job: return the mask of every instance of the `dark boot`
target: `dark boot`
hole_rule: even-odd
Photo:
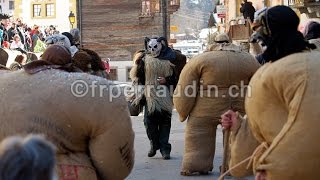
[[[156,155],[156,151],[160,148],[154,148],[154,146],[151,146],[151,147],[148,153],[148,157],[154,157]]]
[[[170,153],[165,152],[161,154],[163,155],[162,156],[164,160],[168,160],[171,159],[170,154]]]

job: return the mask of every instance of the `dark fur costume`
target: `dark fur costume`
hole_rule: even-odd
[[[143,58],[145,57],[146,53],[146,51],[144,50],[139,50],[135,52],[133,60],[135,65],[137,66],[137,70],[134,72],[132,72],[130,73],[131,79],[136,79],[139,83],[141,85],[145,85],[145,78],[144,74],[145,74]],[[177,50],[173,50],[170,48],[175,55],[174,54],[175,59],[169,59],[170,61],[174,66],[174,71],[175,77],[174,81],[177,83],[181,72],[186,63],[186,56],[181,53],[181,52]],[[168,79],[169,81],[171,80],[169,79]]]
[[[156,79],[159,76],[164,76],[166,79],[167,90],[173,92],[174,89],[178,81],[181,71],[186,63],[186,56],[182,55],[179,51],[175,51],[168,47],[163,48],[159,56],[155,58],[151,56],[149,56],[147,50],[138,50],[134,55],[133,61],[135,65],[130,72],[130,76],[135,84],[142,85],[150,85],[158,87],[158,83]],[[147,135],[150,141],[151,148],[148,154],[149,158],[155,155],[158,148],[165,159],[170,158],[171,146],[169,142],[169,137],[171,126],[172,107],[173,107],[171,94],[167,94],[166,98],[161,98],[154,95],[155,93],[151,91],[146,91],[147,87],[145,89],[142,93],[135,96],[134,97],[139,100],[135,102],[145,106],[144,113],[144,124],[146,128]]]

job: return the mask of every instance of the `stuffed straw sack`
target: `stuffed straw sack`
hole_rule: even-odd
[[[0,140],[13,135],[19,134],[23,135],[28,134],[42,134],[57,147],[56,160],[57,158],[56,169],[60,180],[67,180],[71,179],[78,180],[113,179],[117,180],[126,178],[132,170],[134,161],[134,134],[125,98],[123,94],[119,93],[119,88],[111,88],[114,84],[106,79],[82,73],[70,73],[58,70],[46,70],[30,75],[24,71],[6,72],[1,73],[0,80],[0,85],[1,93],[0,103],[4,105],[0,110]],[[96,84],[96,88],[92,92],[92,88],[87,89],[87,93],[81,94],[81,88],[77,88],[77,82],[86,85]],[[113,90],[113,93],[120,96],[114,97],[108,90]],[[101,88],[97,87],[106,87],[101,93]]]
[[[213,167],[213,160],[215,148],[215,135],[216,127],[219,123],[220,116],[229,109],[231,108],[244,114],[244,107],[245,87],[254,73],[260,66],[252,55],[248,53],[239,51],[212,51],[193,57],[186,65],[182,71],[173,99],[175,107],[180,117],[180,121],[184,121],[188,119],[185,135],[185,151],[182,166],[182,172],[189,172],[210,171]],[[234,94],[238,93],[238,97],[229,95],[229,88],[234,85],[238,87],[244,86],[243,89],[239,88]]]
[[[320,70],[319,52],[305,52],[291,55],[270,64],[264,66],[255,74],[250,83],[252,87],[252,97],[246,99],[246,110],[248,117],[250,127],[257,140],[261,143],[265,142],[269,146],[262,155],[255,157],[254,166],[254,170],[265,170],[267,175],[267,180],[308,180],[319,179],[320,175],[320,144],[316,140],[320,135],[320,112],[318,108],[320,107],[320,85],[319,81],[320,75]]]

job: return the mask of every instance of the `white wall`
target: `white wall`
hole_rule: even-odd
[[[112,61],[112,59],[109,63],[111,68],[115,68],[116,66],[118,73],[118,77],[117,81],[123,82],[127,82],[127,78],[128,72],[127,74],[127,69],[133,66],[133,62],[131,61]]]
[[[2,8],[2,13],[9,14],[9,15],[13,15],[13,10],[9,10],[9,0],[0,0],[0,4]]]
[[[15,7],[23,10],[23,13],[18,16],[22,17],[24,22],[31,26],[35,25],[35,24],[41,27],[47,27],[51,25],[52,25],[56,26],[57,30],[61,32],[69,31],[71,28],[68,17],[70,12],[69,10],[70,6],[70,1],[68,0],[56,0],[56,17],[52,19],[32,19],[31,17],[32,13],[31,0],[23,0],[22,5],[21,7]]]

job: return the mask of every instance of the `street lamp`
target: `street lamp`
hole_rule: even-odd
[[[75,22],[75,16],[73,12],[71,10],[70,13],[68,17],[69,17],[69,21],[73,29],[73,25]]]

